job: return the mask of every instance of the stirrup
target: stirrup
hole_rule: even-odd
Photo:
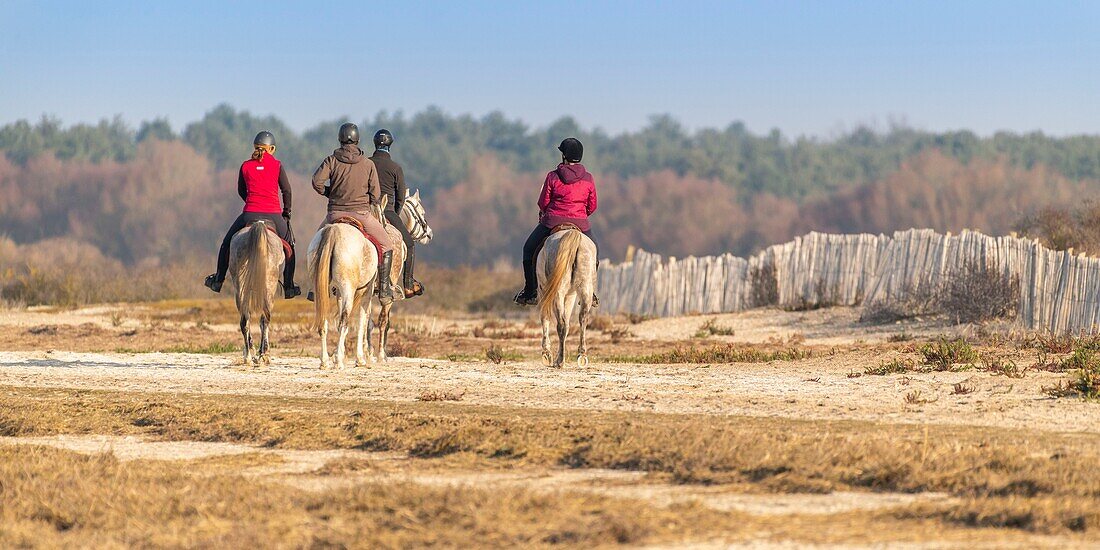
[[[413,285],[409,288],[404,288],[403,290],[405,298],[409,299],[413,297],[420,296],[424,294],[424,287],[419,281],[413,280]]]
[[[222,286],[222,282],[216,281],[216,274],[212,274],[207,276],[204,282],[204,286],[210,289],[216,293],[220,293]]]

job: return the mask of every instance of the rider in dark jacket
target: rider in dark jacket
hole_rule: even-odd
[[[400,217],[407,191],[402,167],[391,158],[390,149],[394,140],[392,135],[387,129],[380,129],[374,136],[375,153],[370,157],[376,166],[382,195],[389,196],[384,214],[387,221],[399,230],[407,250],[407,254],[403,269],[403,286],[405,298],[409,298],[423,294],[423,285],[414,279],[415,253],[415,240]]]
[[[254,151],[250,159],[244,162],[239,170],[237,186],[239,195],[245,203],[242,213],[237,217],[224,237],[219,250],[216,273],[208,276],[203,284],[215,292],[220,292],[228,270],[231,240],[235,234],[254,222],[262,220],[271,224],[281,238],[289,243],[293,252],[294,242],[289,230],[292,201],[292,193],[285,171],[273,154],[276,148],[274,136],[268,131],[258,133],[254,140]],[[285,298],[289,299],[301,294],[299,287],[294,284],[295,256],[292,251],[291,257],[287,258],[284,265],[283,282]]]
[[[375,165],[359,147],[359,129],[355,124],[345,123],[339,128],[338,137],[341,147],[323,161],[314,174],[312,181],[314,190],[328,198],[328,213],[322,225],[330,223],[341,217],[351,217],[357,220],[373,238],[381,253],[381,260],[377,271],[383,275],[391,272],[393,251],[389,236],[380,222],[370,212],[370,206],[381,201],[380,185]],[[378,293],[381,303],[388,304],[394,300],[389,276],[381,276],[379,280]]]

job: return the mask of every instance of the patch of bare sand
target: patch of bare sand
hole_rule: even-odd
[[[979,372],[941,372],[849,377],[898,353],[857,347],[798,361],[743,364],[677,365],[592,364],[584,368],[549,369],[535,362],[497,364],[396,358],[387,363],[341,371],[318,369],[316,358],[275,357],[272,367],[249,370],[235,365],[237,357],[173,353],[140,354],[52,352],[0,352],[0,385],[154,392],[236,394],[355,399],[414,401],[425,391],[463,392],[462,403],[540,408],[613,410],[822,419],[853,419],[885,422],[969,425],[1100,433],[1100,407],[1075,399],[1049,399],[1041,389],[1064,379],[1066,375],[1029,371],[1024,378],[1012,379]],[[974,390],[967,395],[954,395],[954,385],[961,382]],[[909,394],[919,395],[920,405],[905,402]]]
[[[869,325],[858,322],[862,309],[853,307],[837,307],[806,311],[786,311],[778,309],[757,309],[734,313],[698,315],[647,320],[631,327],[631,332],[639,338],[651,340],[681,340],[698,343],[694,336],[704,324],[710,322],[734,332],[728,336],[713,336],[709,340],[742,343],[762,343],[772,341],[804,340],[806,345],[830,346],[849,345],[859,343],[881,343],[900,334],[920,338],[956,333],[959,329],[937,319],[916,319],[885,325]]]
[[[599,469],[576,470],[556,468],[489,471],[434,467],[430,461],[410,459],[401,454],[343,450],[281,450],[241,444],[191,441],[154,441],[132,436],[80,435],[59,435],[39,437],[0,437],[0,445],[40,445],[87,454],[108,453],[123,461],[138,460],[192,461],[232,455],[256,454],[277,457],[277,461],[238,468],[241,475],[271,479],[308,491],[329,490],[365,482],[380,483],[413,483],[437,486],[516,487],[539,491],[577,491],[641,500],[664,507],[693,501],[719,511],[737,511],[756,515],[831,514],[882,509],[922,502],[944,501],[950,497],[936,493],[917,494],[838,492],[827,494],[752,494],[736,492],[736,487],[713,487],[651,483],[645,473]],[[355,460],[359,467],[348,471],[321,472],[331,461]],[[196,466],[196,473],[202,473],[201,466]]]

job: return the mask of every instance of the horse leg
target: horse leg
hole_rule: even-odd
[[[260,323],[261,337],[259,351],[258,363],[265,365],[270,365],[269,346],[270,312],[266,312],[260,316]]]
[[[551,320],[550,316],[542,316],[542,340],[541,344],[543,361],[545,366],[552,366],[552,359],[550,347],[550,340]]]
[[[328,331],[328,319],[327,314],[321,321],[319,332],[321,343],[321,351],[320,355],[321,363],[320,367],[322,370],[331,368],[331,363],[328,351],[328,343],[327,339]]]
[[[244,344],[243,349],[243,360],[245,365],[251,364],[252,358],[252,343],[249,320],[247,314],[242,313],[240,317],[239,326],[243,339]]]
[[[579,299],[579,340],[578,357],[577,361],[579,367],[584,367],[588,365],[589,361],[587,354],[586,331],[591,309],[591,292],[581,292]]]
[[[370,306],[369,294],[361,299],[358,307],[358,321],[356,359],[356,367],[369,367],[366,357],[364,347],[364,341],[369,338],[369,314],[367,310]]]
[[[338,328],[338,334],[337,347],[335,351],[335,361],[338,369],[343,370],[346,366],[345,360],[346,350],[346,341],[349,330],[349,326],[351,311],[351,298],[350,293],[342,292],[338,304],[338,316],[337,320]]]
[[[379,341],[377,355],[379,362],[385,362],[387,359],[386,349],[388,337],[388,332],[390,325],[390,312],[392,307],[392,303],[381,306],[379,316],[378,328],[379,334]]]

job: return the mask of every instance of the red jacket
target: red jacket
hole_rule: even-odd
[[[279,160],[273,156],[265,153],[259,161],[249,159],[241,165],[238,181],[238,192],[245,202],[243,212],[266,213],[279,213],[290,210],[290,188],[284,171]],[[283,204],[280,203],[280,193],[282,194]]]
[[[541,224],[551,228],[562,223],[574,223],[584,232],[591,228],[587,217],[597,210],[597,196],[592,175],[580,164],[560,164],[557,169],[548,173],[538,202]]]

